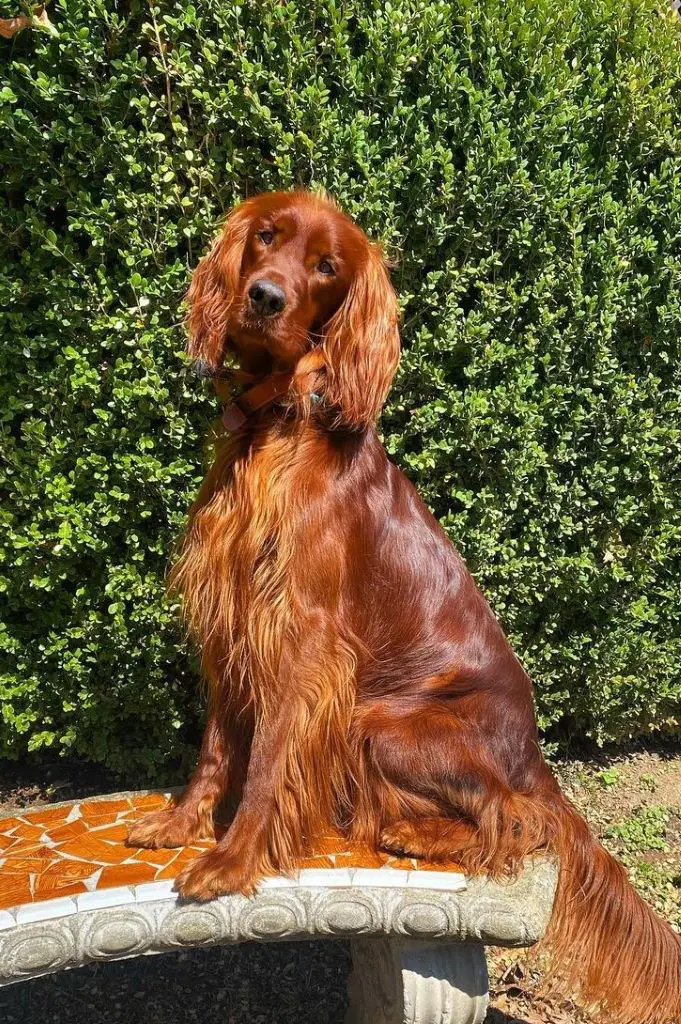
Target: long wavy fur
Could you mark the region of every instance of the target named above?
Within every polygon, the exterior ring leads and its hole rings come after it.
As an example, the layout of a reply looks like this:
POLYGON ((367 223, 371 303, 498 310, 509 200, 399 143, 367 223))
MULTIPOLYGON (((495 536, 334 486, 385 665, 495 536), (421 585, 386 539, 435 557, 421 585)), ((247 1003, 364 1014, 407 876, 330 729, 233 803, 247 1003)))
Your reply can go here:
MULTIPOLYGON (((560 859, 560 879, 546 944, 554 957, 557 975, 612 1024, 681 1024, 681 939, 635 894, 622 867, 592 837, 584 820, 562 794, 540 754, 529 681, 460 557, 406 479, 390 464, 373 428, 398 362, 397 303, 379 249, 352 228, 353 278, 344 301, 298 360, 287 404, 259 416, 237 436, 218 438, 215 459, 195 503, 171 579, 199 648, 210 690, 209 725, 197 773, 174 819, 157 817, 134 833, 148 845, 202 834, 227 775, 219 759, 242 756, 242 776, 258 737, 268 736, 266 830, 253 807, 182 884, 201 899, 230 888, 250 891, 260 875, 291 868, 329 827, 343 827, 373 845, 436 860, 457 859, 468 872, 517 873, 527 856, 549 852, 560 859), (231 858, 228 875, 222 877, 220 857, 231 858)), ((257 197, 236 208, 211 252, 196 270, 189 294, 190 354, 212 368, 219 366, 241 290, 245 240, 260 203, 257 197)), ((350 231, 347 219, 324 198, 278 194, 265 201, 299 206, 300 224, 317 217, 331 220, 338 237, 350 231)))

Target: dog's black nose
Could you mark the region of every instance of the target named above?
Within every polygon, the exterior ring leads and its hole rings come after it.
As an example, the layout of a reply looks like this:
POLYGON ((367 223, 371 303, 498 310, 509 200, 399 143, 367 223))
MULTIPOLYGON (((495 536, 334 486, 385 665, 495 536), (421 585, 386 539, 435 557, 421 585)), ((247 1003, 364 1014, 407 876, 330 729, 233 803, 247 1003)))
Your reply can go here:
POLYGON ((269 279, 262 279, 255 282, 249 289, 249 295, 253 311, 258 315, 266 317, 273 316, 281 312, 286 304, 286 296, 284 290, 269 279))

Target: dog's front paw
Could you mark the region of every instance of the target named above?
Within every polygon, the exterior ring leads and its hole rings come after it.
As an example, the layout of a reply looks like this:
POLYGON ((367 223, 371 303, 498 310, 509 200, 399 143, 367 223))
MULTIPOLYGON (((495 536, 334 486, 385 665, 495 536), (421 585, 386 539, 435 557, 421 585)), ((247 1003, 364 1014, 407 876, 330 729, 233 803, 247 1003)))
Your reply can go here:
POLYGON ((131 825, 126 842, 127 846, 144 847, 152 849, 184 847, 200 839, 213 839, 212 831, 203 826, 197 816, 187 814, 180 806, 150 813, 131 825))
POLYGON ((175 889, 184 897, 205 901, 225 894, 238 892, 250 896, 255 890, 260 874, 252 860, 236 856, 217 847, 193 860, 178 876, 175 883, 175 889))

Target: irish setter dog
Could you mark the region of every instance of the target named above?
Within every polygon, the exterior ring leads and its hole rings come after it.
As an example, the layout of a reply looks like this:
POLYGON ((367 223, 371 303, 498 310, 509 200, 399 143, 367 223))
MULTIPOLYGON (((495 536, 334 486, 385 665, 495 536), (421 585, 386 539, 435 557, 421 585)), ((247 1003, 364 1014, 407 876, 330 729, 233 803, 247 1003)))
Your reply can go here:
POLYGON ((622 868, 592 837, 583 819, 561 793, 539 750, 530 682, 462 559, 404 475, 390 462, 374 428, 399 360, 398 305, 380 249, 329 200, 304 192, 257 195, 236 207, 211 251, 196 269, 188 295, 189 355, 219 379, 227 353, 251 386, 224 414, 227 428, 217 440, 215 459, 193 508, 170 585, 182 595, 190 628, 199 643, 209 691, 208 719, 196 772, 176 807, 144 817, 130 832, 131 845, 173 847, 213 835, 213 812, 228 790, 236 796, 237 810, 224 836, 177 879, 181 894, 203 900, 228 891, 250 894, 267 873, 287 872, 330 826, 383 849, 431 859, 456 859, 469 872, 513 873, 533 851, 546 851, 560 858, 560 879, 548 940, 561 976, 614 1021, 654 1024, 681 1019, 681 940, 633 891, 622 868))

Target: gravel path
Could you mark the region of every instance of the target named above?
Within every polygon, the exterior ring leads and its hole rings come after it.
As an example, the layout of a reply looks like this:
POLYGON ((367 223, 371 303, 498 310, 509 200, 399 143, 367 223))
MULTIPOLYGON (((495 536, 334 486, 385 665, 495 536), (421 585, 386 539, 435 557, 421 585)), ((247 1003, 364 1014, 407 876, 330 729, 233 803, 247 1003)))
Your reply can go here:
POLYGON ((218 947, 89 966, 0 989, 0 1020, 5 1024, 116 1024, 216 1024, 343 1024, 346 1005, 346 985, 350 964, 347 942, 330 941, 260 945, 251 943, 233 947, 218 947))

